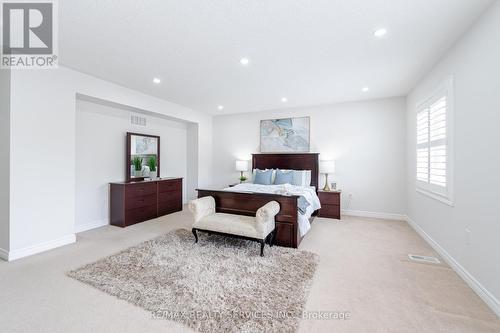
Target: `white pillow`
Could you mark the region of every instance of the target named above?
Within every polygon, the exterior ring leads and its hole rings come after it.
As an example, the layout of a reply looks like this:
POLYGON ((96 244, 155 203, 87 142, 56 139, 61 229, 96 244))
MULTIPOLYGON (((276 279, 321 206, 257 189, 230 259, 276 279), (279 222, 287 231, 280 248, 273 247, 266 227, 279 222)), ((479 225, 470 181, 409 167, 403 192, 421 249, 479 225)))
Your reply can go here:
POLYGON ((305 178, 306 182, 304 186, 310 186, 311 184, 312 179, 311 176, 312 175, 311 170, 306 170, 304 171, 306 175, 305 174, 305 178))
POLYGON ((309 170, 294 170, 293 183, 293 185, 300 186, 306 186, 306 187, 310 186, 311 182, 311 171, 309 170))

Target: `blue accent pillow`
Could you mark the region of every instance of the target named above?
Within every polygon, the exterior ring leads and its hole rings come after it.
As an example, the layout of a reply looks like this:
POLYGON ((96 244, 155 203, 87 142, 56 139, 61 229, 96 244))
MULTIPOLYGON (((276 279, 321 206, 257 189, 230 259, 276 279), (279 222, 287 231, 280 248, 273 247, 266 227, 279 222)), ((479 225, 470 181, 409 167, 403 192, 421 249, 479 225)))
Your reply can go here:
POLYGON ((269 185, 271 185, 271 182, 273 170, 264 170, 266 171, 258 170, 257 168, 255 175, 254 184, 269 185))
POLYGON ((276 176, 275 179, 274 184, 278 185, 281 184, 293 184, 294 176, 294 172, 290 170, 291 171, 283 171, 278 169, 276 172, 276 176))

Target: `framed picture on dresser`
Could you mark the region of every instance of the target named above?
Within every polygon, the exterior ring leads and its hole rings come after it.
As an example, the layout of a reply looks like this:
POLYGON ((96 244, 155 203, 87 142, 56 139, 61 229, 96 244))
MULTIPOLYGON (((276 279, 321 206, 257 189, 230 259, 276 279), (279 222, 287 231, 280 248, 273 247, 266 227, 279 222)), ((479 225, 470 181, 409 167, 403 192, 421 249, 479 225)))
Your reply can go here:
POLYGON ((262 153, 304 152, 310 152, 310 117, 297 117, 295 118, 287 118, 279 119, 261 120, 260 125, 260 149, 262 153))

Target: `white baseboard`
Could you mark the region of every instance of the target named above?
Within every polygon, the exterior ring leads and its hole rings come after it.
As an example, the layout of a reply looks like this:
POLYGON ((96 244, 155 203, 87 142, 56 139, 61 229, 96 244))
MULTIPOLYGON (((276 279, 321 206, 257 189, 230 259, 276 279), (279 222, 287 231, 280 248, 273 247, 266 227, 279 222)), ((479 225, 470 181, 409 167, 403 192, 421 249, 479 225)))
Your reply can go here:
POLYGON ((474 291, 491 309, 500 318, 500 301, 491 293, 458 262, 442 247, 414 221, 408 216, 406 218, 407 223, 436 251, 447 263, 474 291))
POLYGON ((102 220, 98 220, 87 223, 86 224, 78 225, 75 226, 75 233, 79 233, 82 232, 96 228, 102 227, 110 224, 108 219, 104 219, 102 220))
POLYGON ((342 214, 345 215, 351 216, 366 217, 371 218, 386 219, 391 220, 406 221, 407 216, 403 214, 385 213, 377 212, 373 212, 354 210, 342 210, 342 214))
POLYGON ((56 248, 66 245, 71 244, 76 242, 76 238, 75 234, 70 234, 54 240, 41 243, 31 246, 15 250, 9 251, 8 254, 8 261, 12 261, 32 255, 47 251, 56 248))
POLYGON ((0 259, 2 259, 6 261, 8 261, 9 257, 9 255, 8 251, 4 250, 5 249, 0 248, 0 259))

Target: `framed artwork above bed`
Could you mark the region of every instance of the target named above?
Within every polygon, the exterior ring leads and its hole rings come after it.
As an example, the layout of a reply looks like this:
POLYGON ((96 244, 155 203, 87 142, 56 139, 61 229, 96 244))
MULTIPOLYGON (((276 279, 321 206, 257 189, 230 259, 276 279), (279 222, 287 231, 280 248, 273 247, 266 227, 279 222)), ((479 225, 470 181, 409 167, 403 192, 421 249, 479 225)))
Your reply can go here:
POLYGON ((291 118, 264 120, 261 120, 260 125, 260 149, 262 153, 298 152, 310 152, 310 117, 298 117, 296 118, 291 118))

